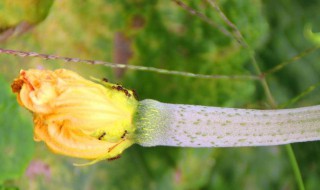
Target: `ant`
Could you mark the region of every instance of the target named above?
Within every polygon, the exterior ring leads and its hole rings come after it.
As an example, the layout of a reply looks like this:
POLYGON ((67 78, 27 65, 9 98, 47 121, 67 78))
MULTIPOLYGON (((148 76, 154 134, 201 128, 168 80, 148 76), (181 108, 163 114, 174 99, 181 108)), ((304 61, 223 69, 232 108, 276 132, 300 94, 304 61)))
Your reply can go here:
MULTIPOLYGON (((106 132, 103 132, 98 138, 99 140, 103 140, 102 139, 106 134, 106 132)), ((124 139, 125 137, 128 133, 128 132, 126 129, 121 137, 121 139, 124 139)))
MULTIPOLYGON (((122 85, 117 84, 113 86, 110 88, 117 90, 117 91, 121 91, 124 92, 125 95, 130 98, 131 96, 132 95, 133 95, 134 98, 137 99, 138 99, 138 98, 137 94, 135 90, 132 90, 132 94, 129 94, 131 93, 126 89, 121 86, 122 85)), ((102 81, 104 82, 108 82, 110 81, 106 78, 102 78, 102 81)))
POLYGON ((102 81, 104 82, 108 82, 110 81, 106 78, 102 78, 102 81))
POLYGON ((110 158, 106 159, 109 161, 111 161, 121 158, 121 155, 117 155, 117 156, 110 158))
POLYGON ((123 139, 128 133, 128 131, 126 129, 121 137, 123 139))
POLYGON ((131 97, 131 95, 128 90, 124 88, 120 85, 116 84, 118 85, 112 86, 112 90, 113 89, 124 92, 127 97, 131 97))
POLYGON ((102 139, 106 134, 106 132, 103 132, 98 138, 98 140, 102 140, 102 139))
POLYGON ((133 88, 132 92, 135 99, 138 100, 138 96, 135 90, 133 88))

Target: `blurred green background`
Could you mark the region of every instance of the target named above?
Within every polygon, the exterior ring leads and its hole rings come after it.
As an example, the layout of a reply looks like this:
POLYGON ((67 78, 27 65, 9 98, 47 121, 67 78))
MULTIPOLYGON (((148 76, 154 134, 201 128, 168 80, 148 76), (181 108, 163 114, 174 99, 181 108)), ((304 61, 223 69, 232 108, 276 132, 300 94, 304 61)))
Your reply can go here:
MULTIPOLYGON (((107 78, 111 81, 136 90, 140 99, 150 98, 172 103, 182 103, 217 106, 267 109, 271 107, 262 88, 261 82, 247 79, 203 79, 184 76, 166 75, 153 72, 114 69, 98 65, 89 65, 81 63, 66 63, 62 61, 42 60, 38 58, 23 58, 0 54, 0 112, 0 189, 129 189, 184 189, 188 190, 209 189, 299 189, 284 146, 241 148, 180 148, 162 147, 144 148, 136 145, 126 150, 120 159, 113 161, 104 161, 88 167, 75 167, 71 164, 84 162, 50 153, 43 143, 33 143, 32 124, 32 115, 19 107, 10 89, 11 82, 21 69, 36 68, 67 68, 75 71, 86 77, 107 78)), ((202 20, 199 16, 191 14, 172 0, 131 0, 87 0, 79 1, 27 0, 23 1, 1 0, 0 5, 0 47, 4 48, 96 60, 103 60, 118 63, 137 65, 212 75, 257 75, 250 57, 250 52, 236 41, 202 20)), ((312 52, 304 52, 317 45, 304 36, 305 25, 310 24, 315 32, 320 31, 318 9, 320 1, 284 0, 275 1, 267 0, 218 0, 218 4, 227 17, 237 26, 250 48, 254 51, 257 62, 262 71, 267 71, 284 62, 291 63, 277 71, 266 76, 272 94, 278 104, 286 103, 310 87, 314 89, 289 107, 296 107, 320 104, 319 89, 316 85, 320 80, 319 48, 314 48, 312 52), (306 54, 293 62, 291 58, 302 53, 306 54)), ((293 147, 306 189, 318 189, 320 174, 318 162, 320 158, 319 142, 293 144, 293 147)), ((219 26, 232 30, 221 17, 218 12, 205 1, 189 0, 183 2, 189 7, 200 12, 219 26)))

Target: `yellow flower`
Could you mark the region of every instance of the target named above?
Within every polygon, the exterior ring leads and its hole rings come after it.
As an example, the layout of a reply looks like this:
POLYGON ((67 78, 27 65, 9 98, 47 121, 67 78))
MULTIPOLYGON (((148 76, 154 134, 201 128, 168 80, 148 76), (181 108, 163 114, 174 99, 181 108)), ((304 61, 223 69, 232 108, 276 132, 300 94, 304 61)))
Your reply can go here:
POLYGON ((118 156, 128 147, 134 143, 133 138, 133 133, 135 129, 133 125, 133 117, 138 103, 134 96, 133 92, 117 85, 102 81, 101 84, 86 80, 77 74, 68 70, 60 69, 55 71, 43 70, 22 70, 19 77, 15 79, 12 85, 13 92, 17 94, 18 102, 32 112, 34 117, 34 139, 37 141, 44 141, 53 152, 69 156, 94 160, 94 162, 104 159, 111 159, 118 156))

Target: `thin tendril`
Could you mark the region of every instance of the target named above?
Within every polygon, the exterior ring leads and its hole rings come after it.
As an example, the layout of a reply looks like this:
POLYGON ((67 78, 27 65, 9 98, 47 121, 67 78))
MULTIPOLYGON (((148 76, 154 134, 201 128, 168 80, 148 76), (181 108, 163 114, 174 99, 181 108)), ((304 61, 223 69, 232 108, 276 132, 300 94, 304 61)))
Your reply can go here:
POLYGON ((320 82, 319 82, 315 84, 310 86, 306 89, 303 91, 298 95, 292 99, 291 99, 287 102, 283 104, 279 105, 279 108, 285 108, 289 106, 294 104, 304 97, 309 94, 313 91, 319 87, 320 87, 320 82))
POLYGON ((223 21, 232 29, 232 35, 238 43, 242 45, 244 48, 248 47, 248 45, 245 41, 241 33, 238 29, 236 25, 229 20, 229 19, 223 12, 218 5, 217 5, 215 0, 206 0, 217 12, 220 16, 223 21))
POLYGON ((196 16, 210 25, 217 29, 222 33, 227 36, 231 37, 233 36, 228 30, 212 21, 212 20, 205 15, 198 11, 183 3, 182 1, 178 0, 171 0, 173 1, 179 6, 185 10, 192 15, 196 15, 196 16))
POLYGON ((137 70, 142 71, 156 72, 157 73, 171 75, 181 76, 194 78, 211 79, 234 79, 241 80, 239 79, 246 80, 259 80, 259 76, 249 75, 210 75, 200 74, 188 72, 172 70, 163 69, 152 67, 139 66, 135 65, 121 64, 108 62, 104 61, 94 60, 88 60, 76 58, 65 57, 53 55, 43 54, 38 53, 34 52, 29 52, 13 50, 9 50, 0 48, 0 54, 9 54, 21 57, 36 57, 41 58, 47 60, 62 60, 66 62, 71 62, 76 63, 80 62, 95 65, 101 65, 112 68, 127 69, 137 70))
POLYGON ((278 64, 274 67, 264 72, 265 75, 268 75, 276 72, 280 70, 286 66, 294 62, 299 60, 307 55, 308 55, 313 52, 319 49, 320 47, 320 46, 314 46, 316 47, 312 47, 307 49, 302 52, 301 52, 297 55, 279 64, 278 64))

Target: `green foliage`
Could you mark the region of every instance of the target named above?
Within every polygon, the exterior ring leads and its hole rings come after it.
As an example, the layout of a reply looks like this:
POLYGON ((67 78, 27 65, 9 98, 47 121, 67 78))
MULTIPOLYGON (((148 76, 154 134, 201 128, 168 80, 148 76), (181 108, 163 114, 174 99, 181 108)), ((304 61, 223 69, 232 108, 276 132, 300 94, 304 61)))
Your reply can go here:
POLYGON ((4 0, 0 1, 0 31, 16 26, 22 22, 26 22, 30 24, 35 24, 45 19, 48 14, 48 13, 53 2, 53 0, 29 0, 17 1, 7 0, 4 0))
MULTIPOLYGON (((275 1, 265 0, 265 12, 272 27, 269 38, 264 48, 259 51, 262 63, 266 70, 296 55, 310 47, 314 46, 314 43, 308 39, 308 36, 305 36, 305 28, 310 24, 314 33, 320 30, 318 23, 320 22, 319 17, 315 17, 314 15, 320 3, 319 1, 291 1, 289 4, 287 0, 275 1)), ((313 53, 299 60, 298 63, 294 63, 276 73, 269 78, 272 89, 277 89, 272 92, 279 102, 285 102, 292 98, 310 86, 318 82, 320 78, 320 65, 318 61, 319 57, 319 53, 313 53)), ((319 90, 318 90, 300 102, 300 105, 305 105, 315 101, 319 104, 319 97, 318 99, 319 90)))
POLYGON ((0 121, 1 125, 0 128, 0 132, 1 136, 0 141, 0 148, 1 152, 0 157, 0 184, 4 183, 7 180, 11 180, 16 178, 22 175, 28 164, 33 154, 34 144, 32 138, 30 138, 32 135, 32 128, 30 120, 25 117, 17 103, 15 98, 7 86, 2 84, 6 84, 9 83, 2 78, 4 77, 0 77, 1 90, 0 99, 0 114, 1 112, 0 121))
MULTIPOLYGON (((143 7, 138 5, 140 2, 135 3, 122 3, 122 8, 129 11, 120 11, 125 15, 124 24, 119 24, 120 30, 125 31, 124 33, 132 38, 134 50, 132 63, 137 65, 141 64, 154 67, 176 70, 192 71, 197 73, 212 74, 222 74, 231 75, 248 73, 244 66, 249 62, 249 55, 246 49, 244 49, 236 42, 215 29, 210 25, 196 17, 192 16, 187 12, 176 6, 170 1, 147 3, 143 10, 137 11, 143 7), (129 24, 134 23, 137 18, 144 20, 144 26, 138 30, 129 24)), ((171 77, 155 75, 152 73, 141 72, 133 78, 129 76, 128 82, 133 85, 142 81, 149 81, 149 84, 141 85, 137 87, 137 92, 143 92, 143 98, 152 98, 168 102, 201 104, 206 105, 223 105, 228 106, 241 105, 253 93, 253 83, 240 81, 235 81, 231 83, 228 81, 210 81, 177 77, 171 77)), ((250 45, 257 47, 262 44, 268 31, 266 20, 261 13, 259 1, 250 1, 239 3, 239 1, 227 1, 221 5, 229 8, 231 18, 240 28, 250 45), (244 17, 242 8, 251 11, 248 18, 244 17)), ((210 13, 209 16, 218 23, 222 23, 217 14, 209 7, 195 1, 190 3, 197 10, 210 13)))

